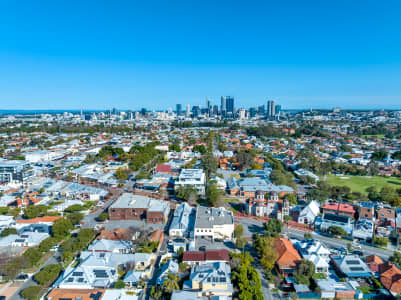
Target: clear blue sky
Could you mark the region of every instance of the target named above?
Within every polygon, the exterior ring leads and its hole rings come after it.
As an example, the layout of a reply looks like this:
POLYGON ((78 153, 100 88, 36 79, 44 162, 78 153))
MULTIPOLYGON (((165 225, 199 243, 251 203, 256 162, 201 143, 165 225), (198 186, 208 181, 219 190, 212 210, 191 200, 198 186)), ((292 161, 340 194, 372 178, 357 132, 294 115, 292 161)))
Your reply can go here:
POLYGON ((233 95, 238 108, 267 103, 267 99, 274 98, 286 108, 330 108, 337 106, 348 108, 401 108, 401 1, 356 0, 286 1, 187 0, 143 1, 78 1, 2 0, 0 4, 0 109, 104 109, 114 107, 125 109, 137 109, 144 107, 155 109, 174 107, 176 103, 204 105, 206 96, 210 98, 213 104, 218 104, 221 95, 233 95))

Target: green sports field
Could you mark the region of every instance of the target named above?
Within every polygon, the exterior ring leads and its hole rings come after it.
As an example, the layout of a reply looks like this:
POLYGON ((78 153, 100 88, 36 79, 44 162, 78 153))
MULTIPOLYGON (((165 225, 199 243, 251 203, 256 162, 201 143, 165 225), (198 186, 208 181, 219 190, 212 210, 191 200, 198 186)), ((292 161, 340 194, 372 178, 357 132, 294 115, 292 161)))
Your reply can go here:
POLYGON ((359 192, 364 193, 369 186, 375 186, 379 190, 384 186, 390 185, 397 189, 397 188, 401 188, 401 179, 397 177, 392 177, 370 176, 355 176, 343 175, 345 176, 328 175, 325 180, 328 184, 332 185, 343 186, 347 186, 354 192, 359 192))

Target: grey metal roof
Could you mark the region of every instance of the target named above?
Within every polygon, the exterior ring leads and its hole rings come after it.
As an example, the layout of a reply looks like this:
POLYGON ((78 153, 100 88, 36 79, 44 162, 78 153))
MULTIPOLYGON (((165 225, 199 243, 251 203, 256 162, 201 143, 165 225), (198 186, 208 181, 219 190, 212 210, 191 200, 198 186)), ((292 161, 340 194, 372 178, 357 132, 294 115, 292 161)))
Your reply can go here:
POLYGON ((215 225, 234 224, 233 213, 223 208, 210 208, 199 206, 197 209, 195 227, 202 228, 211 228, 215 225))

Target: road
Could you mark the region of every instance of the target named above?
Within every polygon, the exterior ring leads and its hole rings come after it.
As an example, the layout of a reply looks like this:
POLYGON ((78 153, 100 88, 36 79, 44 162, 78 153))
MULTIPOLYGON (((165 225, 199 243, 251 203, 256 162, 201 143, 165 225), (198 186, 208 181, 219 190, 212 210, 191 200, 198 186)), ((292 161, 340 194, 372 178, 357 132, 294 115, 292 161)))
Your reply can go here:
MULTIPOLYGON (((261 221, 249 218, 240 218, 238 222, 244 226, 244 237, 251 237, 255 233, 263 234, 263 222, 261 221)), ((314 232, 312 234, 313 238, 320 241, 324 245, 329 248, 335 248, 342 247, 347 248, 347 244, 351 242, 350 241, 328 237, 314 232)), ((385 260, 388 260, 389 256, 393 255, 393 251, 374 247, 363 244, 360 244, 364 255, 370 255, 374 254, 380 257, 385 260)), ((289 238, 294 238, 302 240, 305 232, 303 231, 291 228, 283 227, 283 233, 288 235, 289 238)))
POLYGON ((167 252, 167 242, 169 239, 169 231, 168 229, 173 218, 173 211, 170 211, 169 217, 167 222, 166 223, 164 232, 164 236, 161 247, 160 247, 158 253, 157 251, 157 256, 151 276, 151 278, 147 283, 145 292, 143 294, 142 299, 144 300, 148 300, 153 298, 150 298, 150 293, 152 286, 156 285, 156 280, 158 276, 159 272, 159 266, 161 259, 162 255, 166 254, 167 252))
MULTIPOLYGON (((25 281, 21 287, 7 300, 23 300, 25 299, 20 296, 20 293, 23 289, 28 287, 31 286, 36 285, 36 284, 31 276, 29 279, 25 281)), ((61 254, 60 252, 56 252, 39 268, 42 269, 46 266, 50 264, 59 264, 59 259, 61 254)))

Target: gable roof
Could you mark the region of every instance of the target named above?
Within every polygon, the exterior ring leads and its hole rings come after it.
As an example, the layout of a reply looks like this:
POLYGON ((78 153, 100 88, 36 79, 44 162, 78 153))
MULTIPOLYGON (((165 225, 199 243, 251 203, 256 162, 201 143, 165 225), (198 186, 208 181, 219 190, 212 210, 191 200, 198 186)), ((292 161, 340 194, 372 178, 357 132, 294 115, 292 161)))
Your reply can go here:
POLYGON ((384 287, 390 291, 394 293, 401 293, 401 270, 389 262, 387 262, 380 265, 379 266, 380 279, 384 287))
POLYGON ((69 299, 75 299, 80 297, 83 300, 100 300, 104 294, 104 290, 102 289, 64 289, 56 288, 51 291, 47 297, 50 299, 54 300, 69 299))
POLYGON ((298 262, 301 261, 301 258, 291 242, 287 239, 283 238, 277 238, 274 242, 274 247, 277 252, 278 256, 278 258, 276 262, 277 264, 280 268, 284 267, 295 267, 298 262))
POLYGON ((183 261, 225 261, 229 262, 229 251, 225 249, 222 249, 218 250, 209 250, 204 252, 198 251, 190 251, 184 252, 183 257, 183 261))
POLYGON ((381 258, 375 255, 370 255, 366 257, 365 262, 368 264, 375 263, 381 265, 379 264, 383 264, 383 262, 381 258))

